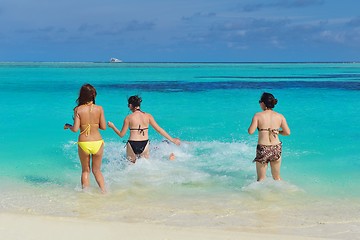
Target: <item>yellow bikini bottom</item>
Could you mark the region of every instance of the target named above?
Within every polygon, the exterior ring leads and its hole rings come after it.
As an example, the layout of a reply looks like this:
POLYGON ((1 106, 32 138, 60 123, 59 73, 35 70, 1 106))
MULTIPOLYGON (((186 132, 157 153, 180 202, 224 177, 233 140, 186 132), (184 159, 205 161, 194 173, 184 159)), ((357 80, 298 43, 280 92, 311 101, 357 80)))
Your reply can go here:
POLYGON ((92 141, 80 142, 77 143, 82 150, 88 154, 96 154, 99 150, 104 142, 104 140, 100 140, 96 141, 92 141))

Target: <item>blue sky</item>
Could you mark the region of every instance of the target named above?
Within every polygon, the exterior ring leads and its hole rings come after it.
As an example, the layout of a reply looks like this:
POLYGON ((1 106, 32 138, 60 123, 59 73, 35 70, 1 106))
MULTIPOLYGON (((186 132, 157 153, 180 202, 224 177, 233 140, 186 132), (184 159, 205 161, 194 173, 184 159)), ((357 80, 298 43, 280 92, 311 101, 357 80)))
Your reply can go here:
POLYGON ((265 62, 342 61, 360 61, 360 0, 185 0, 134 0, 130 1, 116 0, 0 0, 0 61, 108 61, 110 57, 116 57, 128 62, 265 62))

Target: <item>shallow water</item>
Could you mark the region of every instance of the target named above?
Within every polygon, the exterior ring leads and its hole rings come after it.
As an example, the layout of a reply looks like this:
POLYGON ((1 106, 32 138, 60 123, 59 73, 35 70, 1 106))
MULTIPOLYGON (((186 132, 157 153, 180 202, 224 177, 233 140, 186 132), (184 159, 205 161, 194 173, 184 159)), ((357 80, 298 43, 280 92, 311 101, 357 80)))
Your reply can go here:
POLYGON ((95 63, 0 63, 0 101, 2 107, 1 130, 2 153, 0 164, 1 211, 101 219, 109 221, 149 222, 185 226, 207 226, 255 231, 259 227, 275 232, 353 239, 359 231, 359 183, 360 158, 357 152, 360 116, 357 111, 360 86, 360 64, 234 64, 129 63, 119 64, 95 63), (174 137, 179 137, 185 142, 179 147, 164 142, 161 136, 151 130, 151 158, 147 160, 141 159, 134 165, 125 161, 124 139, 120 139, 109 129, 102 132, 106 144, 103 162, 103 171, 109 192, 106 196, 101 196, 93 178, 91 188, 82 192, 80 185, 80 169, 75 142, 78 135, 62 129, 64 122, 72 122, 72 112, 80 86, 86 82, 93 84, 99 93, 96 102, 104 107, 106 119, 114 122, 120 127, 123 119, 128 113, 126 98, 137 93, 143 97, 142 109, 153 114, 157 122, 174 137), (258 100, 263 91, 270 91, 280 100, 275 109, 285 115, 292 131, 291 136, 280 138, 283 142, 282 182, 271 181, 271 175, 264 183, 256 183, 255 165, 251 162, 255 155, 256 135, 250 136, 246 132, 254 113, 260 111, 258 100), (167 160, 172 151, 177 156, 174 161, 167 160))

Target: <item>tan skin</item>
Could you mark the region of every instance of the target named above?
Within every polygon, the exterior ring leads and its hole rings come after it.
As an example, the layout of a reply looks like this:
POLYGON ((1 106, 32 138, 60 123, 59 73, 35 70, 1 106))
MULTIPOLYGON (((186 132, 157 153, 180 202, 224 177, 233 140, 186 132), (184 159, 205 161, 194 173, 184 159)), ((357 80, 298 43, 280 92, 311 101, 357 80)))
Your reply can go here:
MULTIPOLYGON (((281 114, 276 112, 269 108, 268 109, 262 101, 260 104, 260 106, 263 111, 255 114, 250 125, 248 129, 248 133, 252 134, 258 129, 268 129, 266 128, 275 129, 280 129, 279 134, 285 136, 290 135, 290 130, 286 121, 285 117, 281 114)), ((269 136, 269 132, 265 131, 258 131, 258 144, 265 145, 276 145, 280 143, 278 135, 270 135, 271 139, 270 142, 269 136)), ((279 160, 270 162, 271 170, 272 175, 274 180, 281 180, 280 174, 281 158, 279 160)), ((263 181, 266 177, 266 173, 268 165, 257 162, 256 163, 257 177, 257 181, 263 181)))
MULTIPOLYGON (((180 139, 176 138, 172 138, 168 133, 157 124, 155 120, 151 114, 139 111, 140 107, 133 107, 132 104, 129 104, 129 109, 133 112, 125 118, 121 130, 117 129, 113 122, 108 121, 108 126, 113 129, 118 136, 124 137, 126 133, 129 128, 134 129, 139 128, 139 124, 143 128, 148 128, 150 124, 156 131, 170 141, 177 145, 180 145, 180 139)), ((142 134, 138 131, 130 131, 129 140, 133 140, 137 141, 148 140, 149 138, 148 133, 148 129, 146 129, 142 134)), ((127 152, 127 157, 131 162, 136 163, 136 156, 131 147, 129 143, 127 143, 127 147, 126 154, 127 152)), ((140 156, 141 157, 149 158, 149 142, 148 142, 143 152, 140 156)))
MULTIPOLYGON (((65 124, 64 129, 69 129, 74 132, 80 131, 81 133, 86 128, 88 123, 90 123, 90 133, 87 137, 86 134, 80 134, 77 141, 81 142, 96 141, 103 139, 98 129, 105 130, 106 128, 106 121, 104 115, 103 107, 93 104, 92 101, 87 104, 81 105, 75 108, 74 112, 74 116, 75 116, 73 125, 65 124), (90 108, 92 109, 90 113, 90 108)), ((101 190, 104 194, 106 192, 104 178, 101 172, 102 157, 104 149, 104 145, 103 143, 99 151, 91 156, 85 152, 78 146, 78 153, 80 160, 82 168, 81 182, 84 189, 90 186, 90 169, 92 169, 95 179, 101 190), (90 159, 92 156, 92 162, 90 168, 90 159)))

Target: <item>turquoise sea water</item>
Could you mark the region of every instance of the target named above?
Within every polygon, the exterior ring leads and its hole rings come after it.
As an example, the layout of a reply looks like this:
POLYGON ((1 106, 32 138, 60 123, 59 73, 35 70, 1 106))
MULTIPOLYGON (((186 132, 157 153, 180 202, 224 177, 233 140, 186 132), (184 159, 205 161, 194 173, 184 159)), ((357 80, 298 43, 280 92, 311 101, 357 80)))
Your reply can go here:
POLYGON ((358 150, 360 132, 358 106, 360 99, 360 63, 123 63, 119 64, 99 63, 0 63, 1 145, 0 168, 0 211, 113 220, 149 222, 187 226, 199 225, 204 226, 245 229, 251 231, 260 226, 274 232, 294 233, 323 236, 324 228, 328 237, 354 238, 359 231, 360 161, 358 150), (94 179, 89 192, 82 192, 80 186, 80 166, 77 155, 77 134, 63 130, 64 123, 72 121, 72 115, 79 89, 83 83, 90 83, 95 86, 98 92, 96 103, 104 107, 106 120, 111 120, 120 127, 124 118, 128 114, 127 97, 138 93, 143 99, 142 109, 152 114, 156 120, 168 133, 183 140, 183 144, 179 147, 165 143, 160 135, 151 130, 151 160, 138 160, 135 165, 128 164, 125 157, 124 139, 120 139, 109 129, 101 133, 106 143, 103 164, 103 172, 110 192, 105 196, 100 195, 94 179), (246 133, 254 112, 260 111, 258 100, 263 91, 272 92, 279 101, 275 109, 286 117, 292 132, 290 137, 283 137, 283 158, 281 174, 284 181, 280 183, 271 180, 270 170, 268 180, 262 183, 256 183, 255 165, 251 162, 255 155, 257 136, 246 133), (167 156, 173 151, 177 157, 175 161, 168 161, 167 156), (334 224, 343 228, 338 231, 334 224))

